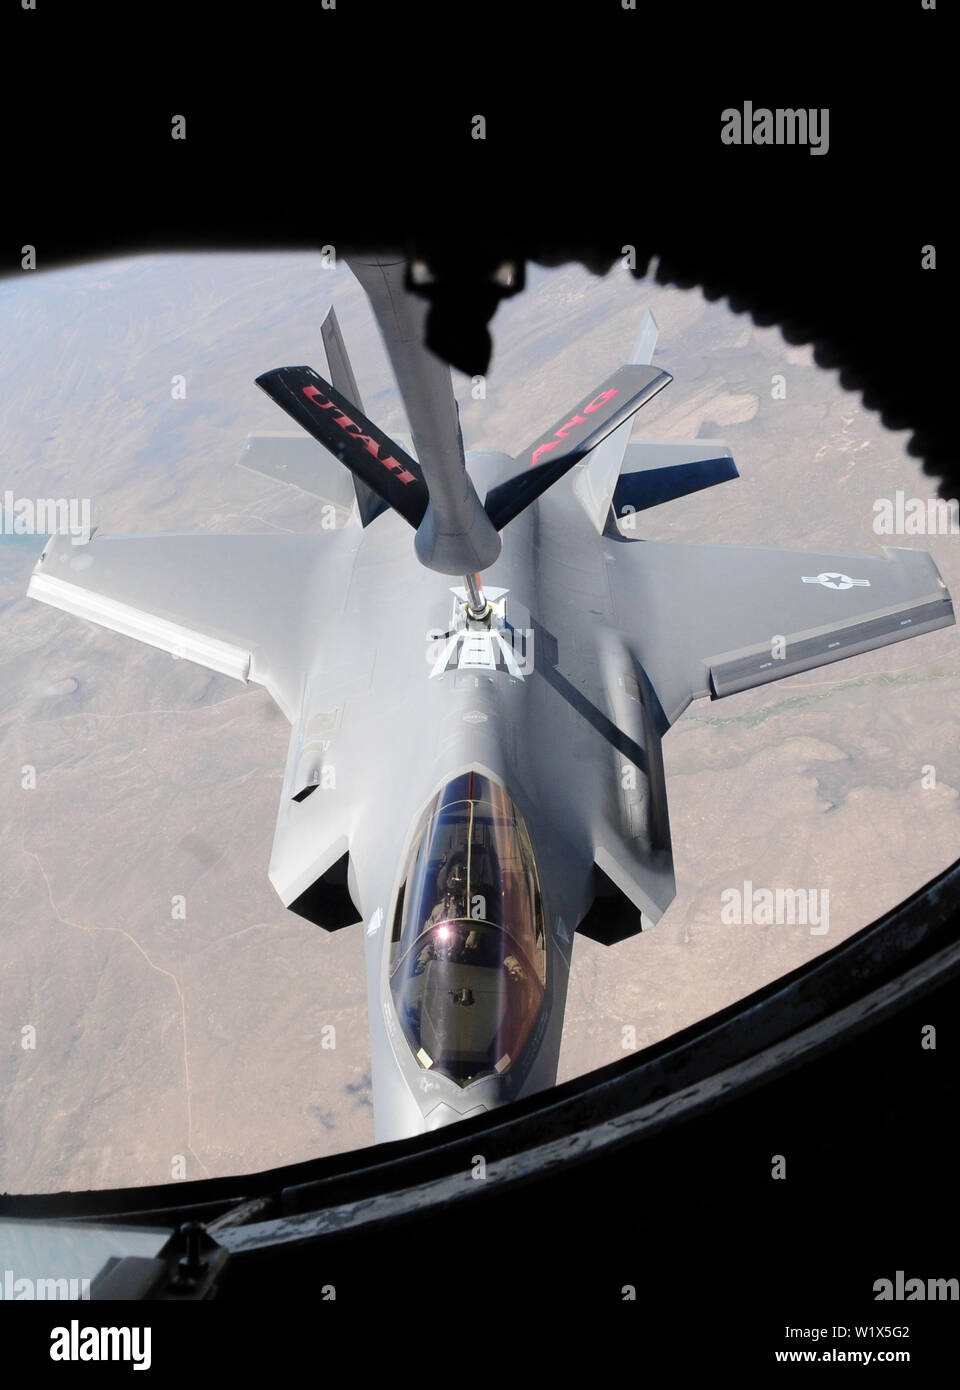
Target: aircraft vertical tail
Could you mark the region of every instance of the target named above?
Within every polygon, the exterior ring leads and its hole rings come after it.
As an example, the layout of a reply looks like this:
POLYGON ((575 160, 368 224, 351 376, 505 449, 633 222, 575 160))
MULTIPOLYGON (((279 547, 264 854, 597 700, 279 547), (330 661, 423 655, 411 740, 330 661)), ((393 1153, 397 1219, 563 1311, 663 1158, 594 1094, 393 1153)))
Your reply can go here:
MULTIPOLYGON (((574 484, 574 492, 598 532, 602 533, 605 528, 633 425, 632 417, 622 423, 589 454, 581 471, 574 484)), ((648 310, 643 320, 629 360, 629 364, 651 364, 659 332, 659 328, 652 312, 648 310)))
MULTIPOLYGON (((574 484, 574 492, 598 533, 619 534, 618 520, 626 517, 628 528, 633 529, 632 514, 740 476, 728 445, 724 441, 701 439, 689 441, 663 440, 640 440, 630 443, 632 420, 626 420, 588 454, 574 484)), ((646 313, 630 358, 631 364, 650 363, 656 345, 659 328, 651 311, 646 313)))
MULTIPOLYGON (((585 481, 577 480, 585 490, 581 500, 591 517, 603 515, 596 528, 602 532, 634 413, 672 380, 670 373, 646 363, 631 362, 622 366, 580 402, 574 412, 564 417, 514 457, 520 471, 488 492, 483 506, 499 531, 576 465, 589 461, 585 481)), ((652 355, 658 327, 648 311, 634 348, 634 357, 652 355)))
MULTIPOLYGON (((334 308, 331 306, 321 330, 331 384, 362 413, 364 408, 334 308)), ((388 509, 388 503, 379 496, 358 476, 353 474, 353 483, 362 526, 365 527, 384 511, 388 509)))
MULTIPOLYGON (((329 384, 309 367, 280 368, 257 377, 257 383, 299 424, 352 472, 361 523, 364 527, 391 506, 415 528, 415 551, 422 564, 443 574, 472 575, 492 566, 501 551, 500 531, 573 468, 582 463, 573 491, 599 534, 616 525, 615 515, 632 513, 738 475, 728 448, 720 441, 651 441, 629 445, 633 414, 672 380, 670 373, 651 364, 659 328, 650 310, 644 316, 630 359, 515 457, 518 471, 479 498, 465 464, 462 435, 450 368, 426 346, 427 303, 407 285, 405 261, 398 255, 349 258, 350 267, 366 293, 391 363, 411 428, 416 459, 366 418, 334 309, 321 327, 331 380, 329 384)), ((317 460, 269 443, 265 461, 251 452, 244 465, 320 495, 331 490, 329 479, 321 485, 317 460)))

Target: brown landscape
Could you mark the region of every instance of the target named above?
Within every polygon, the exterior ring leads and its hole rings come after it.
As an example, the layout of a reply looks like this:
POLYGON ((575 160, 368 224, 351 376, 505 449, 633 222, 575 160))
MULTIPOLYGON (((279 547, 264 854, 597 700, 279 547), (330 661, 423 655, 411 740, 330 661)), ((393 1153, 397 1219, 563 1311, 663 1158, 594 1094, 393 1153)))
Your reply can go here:
MULTIPOLYGON (((267 694, 30 600, 24 593, 43 538, 0 536, 0 1191, 37 1192, 153 1183, 262 1169, 373 1143, 362 926, 329 935, 285 910, 266 877, 289 728, 267 694), (336 1047, 322 1047, 325 1026, 334 1025, 336 1047), (171 911, 178 894, 187 901, 185 920, 171 911)), ((695 702, 664 740, 678 896, 656 928, 610 949, 576 938, 559 1080, 623 1058, 625 1026, 643 1048, 739 999, 860 930, 953 862, 960 847, 960 639, 953 627, 716 702, 695 702), (722 924, 721 893, 752 884, 829 891, 829 928, 722 924)), ((346 268, 322 270, 318 255, 143 256, 0 281, 0 497, 89 497, 102 532, 309 530, 319 527, 321 502, 235 467, 247 434, 294 430, 253 381, 271 366, 305 362, 325 371, 319 324, 335 302, 368 414, 389 432, 406 424, 364 296, 346 268), (171 398, 173 378, 184 378, 185 398, 171 398)), ((742 477, 644 514, 635 534, 662 541, 878 553, 882 543, 928 549, 955 598, 960 595, 960 535, 877 536, 872 523, 878 497, 933 497, 936 486, 906 452, 907 434, 892 434, 802 348, 691 291, 667 290, 615 269, 604 280, 576 266, 530 270, 528 290, 498 308, 485 399, 474 399, 469 378, 454 374, 466 446, 516 452, 626 359, 648 306, 661 326, 656 360, 675 381, 637 415, 635 436, 725 439, 742 477)))

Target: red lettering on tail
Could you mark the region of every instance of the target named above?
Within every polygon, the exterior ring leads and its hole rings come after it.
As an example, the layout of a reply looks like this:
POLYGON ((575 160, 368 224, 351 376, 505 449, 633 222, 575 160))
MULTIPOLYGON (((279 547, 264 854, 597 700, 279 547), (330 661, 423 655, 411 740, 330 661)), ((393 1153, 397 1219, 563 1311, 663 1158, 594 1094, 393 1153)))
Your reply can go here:
POLYGON ((379 442, 363 432, 362 427, 341 411, 312 384, 302 388, 303 393, 317 408, 325 410, 333 408, 338 411, 334 418, 335 423, 363 443, 365 449, 385 467, 395 475, 398 480, 405 484, 415 481, 415 476, 402 466, 395 457, 382 458, 379 451, 382 446, 379 442))
POLYGON ((556 448, 559 441, 564 440, 573 427, 580 424, 586 423, 586 415, 598 410, 618 393, 618 388, 612 388, 601 393, 583 407, 584 414, 577 413, 571 419, 556 430, 554 438, 538 446, 534 451, 531 459, 530 466, 535 466, 542 455, 556 448))

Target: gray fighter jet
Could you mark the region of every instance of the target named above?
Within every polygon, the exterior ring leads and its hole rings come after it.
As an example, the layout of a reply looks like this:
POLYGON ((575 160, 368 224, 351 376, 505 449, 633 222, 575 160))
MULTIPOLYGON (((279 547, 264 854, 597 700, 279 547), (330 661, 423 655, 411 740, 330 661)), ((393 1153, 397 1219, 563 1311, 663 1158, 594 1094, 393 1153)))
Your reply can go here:
POLYGON ((241 464, 350 510, 346 524, 314 534, 177 534, 51 539, 28 584, 31 597, 269 691, 292 726, 269 875, 285 906, 329 931, 359 923, 366 949, 376 1136, 381 1141, 434 1129, 555 1083, 573 936, 577 928, 610 944, 658 921, 676 894, 661 740, 692 699, 726 695, 954 623, 951 599, 929 555, 911 548, 864 556, 646 542, 622 518, 738 476, 730 450, 720 441, 629 441, 633 414, 672 378, 651 364, 658 328, 647 314, 630 360, 518 455, 464 451, 450 371, 425 345, 426 301, 412 291, 402 259, 350 260, 376 316, 408 417, 413 442, 392 440, 367 419, 332 309, 323 327, 329 381, 306 366, 270 370, 257 382, 306 432, 248 439, 241 464))

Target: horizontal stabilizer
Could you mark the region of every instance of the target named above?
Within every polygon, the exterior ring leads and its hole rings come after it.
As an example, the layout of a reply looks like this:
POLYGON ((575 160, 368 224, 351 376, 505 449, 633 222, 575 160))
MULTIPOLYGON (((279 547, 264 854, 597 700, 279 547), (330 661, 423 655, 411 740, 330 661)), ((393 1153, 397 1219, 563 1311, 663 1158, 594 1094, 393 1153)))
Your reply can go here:
POLYGON ((483 506, 498 531, 529 505, 673 379, 670 374, 648 364, 623 365, 609 377, 570 414, 539 437, 516 458, 521 469, 515 476, 488 492, 483 506))
POLYGON ((419 526, 430 500, 420 465, 393 440, 366 418, 357 407, 308 366, 276 368, 256 378, 257 384, 313 437, 334 454, 346 467, 415 528, 419 526))
POLYGON ((728 446, 720 441, 699 440, 695 441, 638 441, 627 445, 624 466, 613 493, 613 508, 617 518, 655 506, 738 477, 739 473, 728 446))
POLYGON ((249 435, 237 462, 240 467, 273 481, 293 486, 325 502, 349 510, 353 502, 352 480, 337 458, 308 435, 303 433, 295 435, 249 435))

